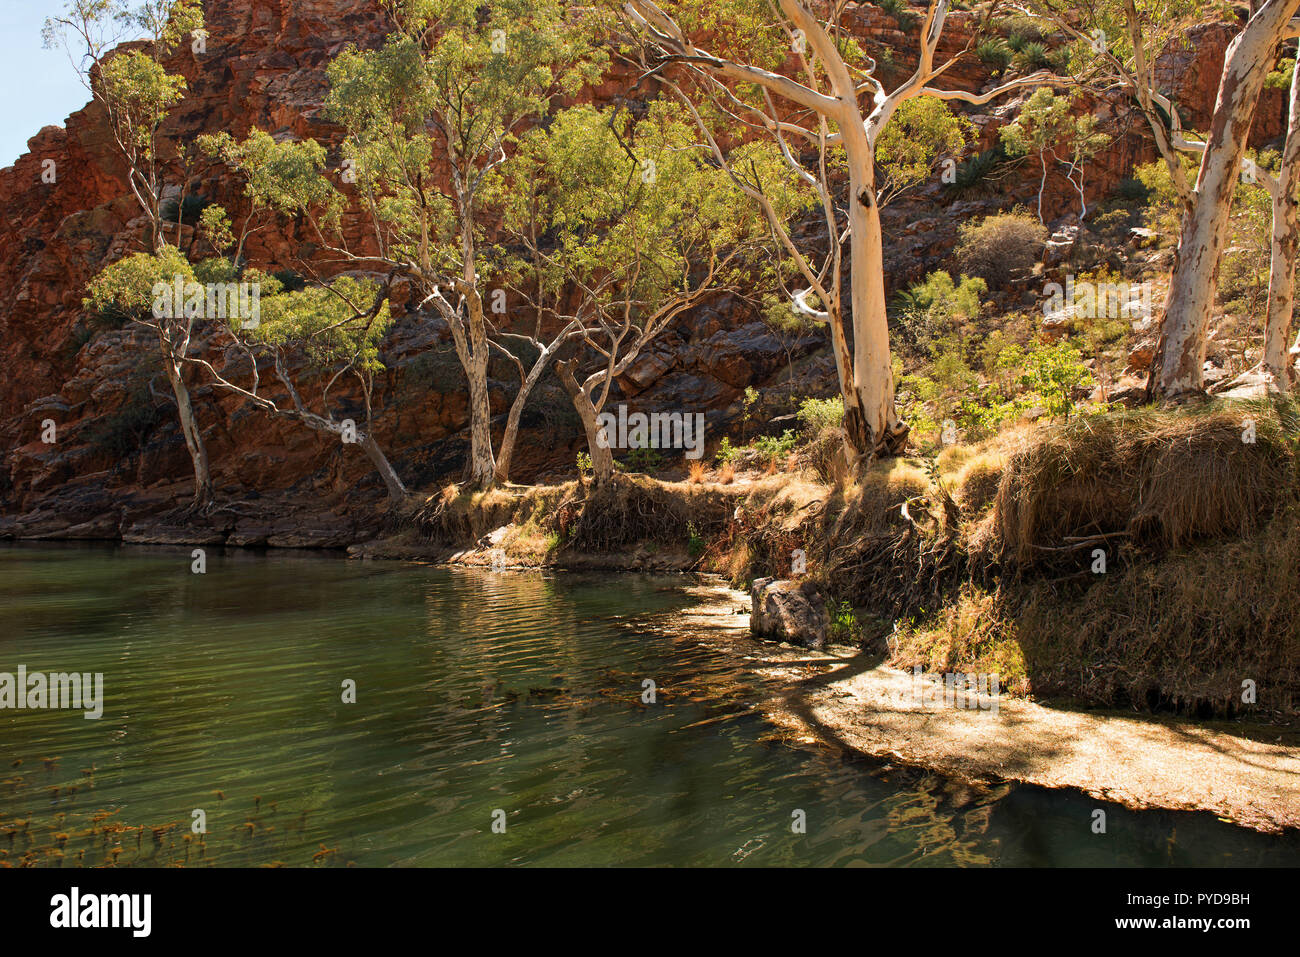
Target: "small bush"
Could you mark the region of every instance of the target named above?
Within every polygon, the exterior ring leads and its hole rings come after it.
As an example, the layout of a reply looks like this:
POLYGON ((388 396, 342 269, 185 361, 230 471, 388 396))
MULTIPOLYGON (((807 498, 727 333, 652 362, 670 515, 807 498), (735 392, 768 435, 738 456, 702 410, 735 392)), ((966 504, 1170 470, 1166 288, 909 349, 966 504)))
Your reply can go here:
POLYGON ((638 448, 630 450, 623 463, 627 471, 649 473, 661 470, 663 463, 663 457, 660 452, 652 448, 638 448))
POLYGON ((807 398, 800 403, 797 415, 804 426, 807 434, 814 437, 821 433, 824 429, 839 426, 842 422, 844 414, 843 400, 840 395, 825 399, 807 398))
POLYGON ((1005 69, 1011 61, 1013 52, 1007 44, 999 38, 990 38, 979 43, 976 48, 976 55, 982 62, 998 69, 1005 69))
POLYGON ((1047 229, 1026 211, 1017 210, 1009 213, 1000 213, 986 217, 979 222, 962 226, 957 251, 957 258, 962 272, 983 278, 993 287, 1005 287, 1015 274, 1030 269, 1040 259, 1049 235, 1047 229))
POLYGON ((1007 160, 1005 149, 1000 142, 991 148, 980 152, 963 161, 957 165, 953 187, 962 191, 971 189, 981 183, 999 166, 1007 160))
POLYGON ((842 601, 837 609, 831 608, 831 620, 828 632, 828 637, 831 642, 837 644, 851 644, 859 638, 859 625, 855 614, 848 601, 842 601))
POLYGON ((770 465, 785 459, 793 449, 796 442, 796 434, 791 430, 786 430, 781 437, 765 436, 760 437, 752 444, 763 460, 770 465))
POLYGON ((1051 66, 1052 62, 1045 44, 1038 41, 1027 41, 1016 51, 1012 61, 1017 68, 1025 71, 1045 68, 1051 66))

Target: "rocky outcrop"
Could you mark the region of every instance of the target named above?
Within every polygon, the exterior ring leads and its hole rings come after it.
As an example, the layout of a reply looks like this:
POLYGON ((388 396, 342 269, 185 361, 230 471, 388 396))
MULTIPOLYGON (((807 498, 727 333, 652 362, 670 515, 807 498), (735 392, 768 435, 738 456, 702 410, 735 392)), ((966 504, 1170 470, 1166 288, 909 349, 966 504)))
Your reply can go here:
MULTIPOLYGON (((100 110, 91 105, 32 137, 29 152, 0 175, 0 428, 0 534, 118 537, 134 535, 142 514, 162 515, 188 498, 189 458, 162 379, 139 332, 96 327, 80 306, 86 283, 101 267, 136 248, 141 226, 100 110), (56 426, 56 442, 42 441, 49 422, 56 426), (43 181, 51 160, 55 181, 43 181)), ((168 66, 186 77, 189 93, 164 130, 168 141, 190 145, 200 133, 226 130, 242 137, 254 126, 285 136, 314 137, 334 149, 341 134, 322 117, 326 64, 348 43, 377 46, 389 27, 378 0, 206 0, 207 50, 199 55, 184 47, 168 66)), ((189 382, 221 503, 248 503, 265 494, 289 512, 309 510, 292 531, 258 516, 212 533, 248 543, 328 542, 345 534, 328 514, 355 529, 368 523, 384 491, 363 453, 286 422, 272 420, 194 377, 189 382)), ((705 411, 712 443, 740 416, 743 389, 785 386, 787 360, 795 360, 801 393, 830 393, 836 384, 820 333, 789 342, 776 339, 743 296, 722 296, 688 314, 620 378, 613 402, 626 401, 644 410, 705 411)), ((375 433, 409 488, 420 489, 459 476, 467 443, 468 409, 447 328, 433 316, 403 309, 398 302, 394 329, 381 348, 386 371, 377 384, 375 433)), ((1024 169, 996 187, 961 194, 938 182, 926 184, 884 210, 887 278, 895 289, 944 264, 962 223, 1008 205, 1033 176, 1024 169)), ((571 469, 582 435, 566 394, 548 378, 539 386, 524 418, 514 475, 526 481, 571 469)), ((849 4, 844 23, 879 60, 886 84, 902 80, 916 62, 916 36, 875 5, 849 4)), ((255 265, 270 270, 295 268, 308 246, 292 222, 254 232, 246 253, 255 265)), ((1195 48, 1177 99, 1193 109, 1213 98, 1214 69, 1227 37, 1211 29, 1195 48)), ((242 189, 221 165, 202 162, 185 172, 174 162, 168 179, 237 213, 242 189)), ((1127 138, 1097 162, 1089 187, 1101 195, 1141 158, 1142 142, 1127 138)), ((967 54, 944 77, 948 84, 981 91, 999 80, 977 57, 967 54)), ((968 44, 977 14, 952 12, 938 54, 955 55, 968 44)), ((492 368, 491 407, 503 419, 517 384, 512 366, 499 361, 492 368)), ((986 147, 1015 107, 1012 99, 971 114, 986 147)), ((615 73, 584 95, 604 103, 629 92, 630 78, 615 73)), ((1050 183, 1044 203, 1051 217, 1068 211, 1075 199, 1068 183, 1050 183)), ((358 219, 344 225, 350 245, 363 249, 368 240, 358 219)), ((219 367, 228 360, 213 344, 196 344, 219 367)), ((1267 93, 1260 112, 1281 114, 1280 98, 1267 93)), ((344 393, 338 399, 360 415, 361 397, 344 393)), ((813 242, 821 225, 812 216, 806 228, 813 242)), ((1256 124, 1265 134, 1277 125, 1270 119, 1256 124)))

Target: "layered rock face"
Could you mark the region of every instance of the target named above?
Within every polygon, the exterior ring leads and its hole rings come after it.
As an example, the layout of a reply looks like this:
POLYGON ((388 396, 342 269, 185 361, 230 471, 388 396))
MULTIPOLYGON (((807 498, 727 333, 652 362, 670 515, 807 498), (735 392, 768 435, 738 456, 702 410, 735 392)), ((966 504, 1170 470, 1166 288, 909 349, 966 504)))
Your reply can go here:
MULTIPOLYGON (((141 223, 100 109, 91 105, 34 135, 28 152, 0 178, 0 506, 0 534, 181 540, 196 536, 155 518, 188 498, 191 475, 186 450, 151 345, 138 329, 95 329, 81 304, 87 282, 101 267, 138 248, 141 223), (56 441, 44 442, 52 422, 56 441)), ((225 130, 240 138, 253 127, 337 146, 341 133, 322 118, 327 63, 349 43, 378 46, 388 29, 377 0, 206 0, 207 50, 198 54, 184 48, 168 66, 187 78, 189 93, 168 122, 165 140, 191 145, 199 134, 225 130)), ((241 544, 342 544, 373 525, 382 490, 362 452, 250 409, 234 397, 211 390, 196 373, 191 379, 196 412, 207 443, 219 499, 231 505, 210 529, 211 539, 241 544)), ((787 359, 805 357, 799 391, 830 393, 835 373, 816 335, 793 343, 777 341, 742 298, 723 296, 686 316, 629 370, 615 399, 646 409, 706 411, 711 442, 721 438, 745 387, 785 384, 787 359)), ((376 433, 408 485, 418 489, 459 476, 467 443, 468 407, 446 327, 432 316, 400 311, 382 356, 388 370, 376 387, 376 433)), ((1005 206, 1037 176, 1029 171, 980 199, 954 197, 936 182, 886 211, 887 274, 896 287, 937 267, 953 245, 961 222, 1005 206)), ((580 425, 564 393, 548 378, 529 406, 514 466, 517 479, 530 481, 569 467, 582 443, 580 425)), ((885 83, 901 80, 915 62, 915 39, 876 6, 850 5, 845 22, 866 44, 895 48, 885 83)), ((270 270, 294 268, 307 240, 291 222, 256 232, 246 251, 252 264, 270 270)), ((241 186, 219 165, 204 162, 186 172, 176 165, 168 180, 239 214, 241 186)), ((1194 110, 1212 106, 1223 42, 1199 44, 1179 101, 1194 110)), ((1101 197, 1146 154, 1141 140, 1123 139, 1097 163, 1089 185, 1101 197)), ((975 91, 994 83, 981 61, 969 55, 944 79, 975 91)), ((939 56, 957 54, 969 41, 972 14, 951 15, 939 56)), ((517 384, 510 365, 493 367, 492 407, 503 416, 517 384)), ((999 101, 975 118, 987 146, 1011 109, 999 101)), ((1075 195, 1064 180, 1050 184, 1045 207, 1053 217, 1071 209, 1075 195)), ((589 94, 600 103, 628 93, 632 79, 615 75, 589 94)), ((1281 95, 1261 105, 1265 135, 1283 118, 1281 95)), ((367 241, 359 220, 346 227, 353 246, 367 241)), ((217 365, 221 355, 200 341, 217 365)))

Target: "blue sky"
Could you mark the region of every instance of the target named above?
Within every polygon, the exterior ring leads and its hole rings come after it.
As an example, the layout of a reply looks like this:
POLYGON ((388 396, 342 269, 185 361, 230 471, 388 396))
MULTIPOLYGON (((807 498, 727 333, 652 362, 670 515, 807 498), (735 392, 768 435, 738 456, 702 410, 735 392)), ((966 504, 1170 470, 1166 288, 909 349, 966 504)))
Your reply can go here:
POLYGON ((42 46, 41 31, 45 18, 63 9, 62 0, 0 0, 0 110, 0 167, 9 166, 27 149, 27 140, 47 125, 63 125, 65 118, 89 101, 89 92, 81 85, 63 50, 45 50, 42 46))

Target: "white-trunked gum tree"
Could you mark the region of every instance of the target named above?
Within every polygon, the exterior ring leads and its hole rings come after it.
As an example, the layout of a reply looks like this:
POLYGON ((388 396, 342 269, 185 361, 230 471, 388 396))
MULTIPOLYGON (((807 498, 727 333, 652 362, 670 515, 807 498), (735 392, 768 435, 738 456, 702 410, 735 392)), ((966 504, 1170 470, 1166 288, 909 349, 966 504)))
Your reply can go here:
MULTIPOLYGON (((614 475, 613 438, 598 423, 617 378, 683 313, 724 290, 770 278, 771 235, 765 217, 713 159, 689 113, 673 100, 662 98, 635 105, 639 120, 628 109, 579 106, 558 113, 549 125, 522 136, 512 172, 529 190, 500 179, 504 228, 517 252, 510 266, 517 290, 539 315, 548 315, 564 339, 582 342, 579 354, 556 365, 582 421, 598 485, 614 475)), ((814 199, 789 173, 771 146, 757 143, 738 146, 731 159, 765 185, 776 215, 785 218, 814 199)))
POLYGON ((146 0, 133 6, 124 0, 67 0, 62 13, 46 20, 44 32, 45 45, 65 49, 76 72, 107 119, 113 149, 121 161, 129 191, 141 211, 141 249, 106 267, 91 283, 86 302, 88 308, 114 308, 133 323, 149 329, 155 337, 194 474, 193 508, 202 511, 212 506, 213 494, 207 451, 183 372, 199 317, 180 309, 163 314, 153 308, 149 290, 155 282, 172 283, 177 276, 193 280, 183 255, 166 240, 163 206, 168 157, 162 128, 173 108, 184 98, 188 83, 182 75, 169 73, 162 60, 175 52, 185 39, 204 28, 203 10, 198 0, 146 0), (139 37, 137 44, 118 47, 119 41, 139 37))
POLYGON ((382 0, 396 27, 377 49, 347 48, 330 63, 326 115, 345 132, 337 178, 349 205, 346 216, 363 224, 364 243, 346 241, 338 219, 322 220, 320 205, 304 201, 299 210, 312 224, 322 260, 352 270, 407 279, 419 296, 417 311, 430 310, 447 323, 467 383, 470 419, 470 448, 465 477, 471 487, 490 488, 500 480, 492 440, 487 368, 498 323, 487 304, 490 291, 503 283, 488 237, 483 191, 490 177, 511 164, 511 139, 543 119, 557 98, 573 95, 601 74, 604 57, 594 43, 593 24, 555 0, 505 0, 486 9, 469 0, 382 0))
POLYGON ((1123 89, 1146 120, 1182 210, 1181 231, 1159 340, 1148 389, 1152 397, 1174 399, 1203 392, 1207 329, 1213 312, 1238 175, 1244 175, 1268 192, 1273 210, 1268 308, 1263 325, 1263 356, 1260 366, 1271 389, 1288 392, 1294 385, 1294 355, 1288 348, 1292 321, 1300 200, 1300 178, 1294 167, 1300 148, 1300 94, 1293 71, 1286 135, 1278 171, 1262 170, 1247 153, 1247 141, 1261 91, 1283 41, 1300 36, 1300 4, 1291 0, 1262 0, 1253 4, 1226 52, 1209 130, 1203 137, 1186 132, 1170 90, 1160 89, 1156 69, 1158 57, 1184 41, 1185 32, 1206 16, 1205 4, 1193 0, 1033 0, 1019 8, 1027 15, 1042 18, 1071 37, 1078 53, 1075 61, 1082 78, 1102 89, 1123 89), (1182 155, 1197 156, 1197 174, 1192 182, 1184 167, 1182 155))
POLYGON ((732 132, 759 129, 771 135, 790 170, 820 195, 830 249, 820 264, 797 244, 787 224, 758 187, 746 183, 711 135, 716 161, 736 175, 736 181, 759 204, 806 286, 793 295, 794 306, 829 326, 844 407, 845 455, 854 470, 878 456, 899 454, 906 447, 908 429, 895 410, 893 371, 887 319, 880 204, 883 185, 877 169, 878 146, 890 124, 908 105, 927 98, 981 105, 1018 89, 1054 81, 1046 71, 1014 79, 978 93, 944 87, 941 79, 968 50, 942 60, 936 55, 949 10, 948 0, 932 0, 919 26, 919 62, 910 76, 890 91, 877 76, 877 63, 841 30, 842 1, 815 4, 801 0, 731 0, 721 5, 694 0, 660 4, 647 0, 627 0, 624 14, 643 42, 642 61, 645 68, 695 109, 703 129, 724 121, 732 132), (703 28, 712 28, 717 49, 701 48, 690 38, 703 28), (845 172, 849 194, 841 203, 831 172, 845 172), (849 294, 842 289, 841 268, 847 256, 850 278, 849 294), (801 159, 806 149, 814 154, 810 164, 801 159))

